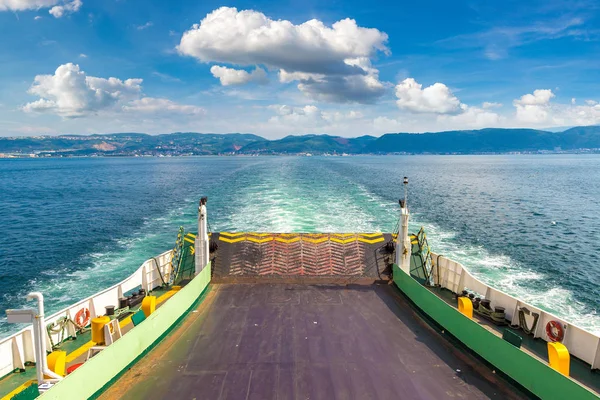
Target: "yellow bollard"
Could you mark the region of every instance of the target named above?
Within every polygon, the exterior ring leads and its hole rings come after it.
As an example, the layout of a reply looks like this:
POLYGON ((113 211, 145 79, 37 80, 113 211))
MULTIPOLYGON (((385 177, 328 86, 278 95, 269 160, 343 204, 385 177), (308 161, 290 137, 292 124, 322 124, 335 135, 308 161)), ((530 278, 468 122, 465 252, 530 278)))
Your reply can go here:
POLYGON ((550 367, 556 370, 566 376, 569 376, 570 370, 570 356, 567 348, 562 343, 558 342, 548 342, 548 353, 549 363, 550 367))
POLYGON ((472 319, 473 313, 473 306, 472 302, 469 298, 465 297, 458 297, 458 310, 464 315, 471 319, 472 319))
POLYGON ((104 330, 105 325, 110 322, 110 317, 106 316, 101 316, 96 318, 92 319, 91 326, 92 335, 91 340, 93 342, 100 345, 105 343, 104 330))
POLYGON ((66 374, 66 355, 67 355, 66 351, 54 351, 47 356, 47 362, 48 368, 56 374, 64 377, 66 374))
POLYGON ((152 314, 155 310, 156 306, 156 297, 154 296, 146 296, 142 301, 142 305, 141 307, 143 311, 145 316, 147 317, 152 314))

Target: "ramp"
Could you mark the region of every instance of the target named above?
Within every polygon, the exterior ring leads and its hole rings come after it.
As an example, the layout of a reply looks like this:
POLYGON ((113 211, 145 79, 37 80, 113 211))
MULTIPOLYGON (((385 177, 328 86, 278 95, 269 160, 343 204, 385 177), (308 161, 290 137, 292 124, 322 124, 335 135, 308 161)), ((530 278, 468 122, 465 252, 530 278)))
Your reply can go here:
POLYGON ((392 239, 392 234, 376 233, 337 233, 333 234, 287 233, 222 232, 212 234, 210 241, 217 244, 217 250, 211 254, 213 269, 213 280, 221 282, 238 278, 251 277, 297 278, 302 277, 324 278, 341 277, 370 278, 374 280, 388 278, 393 260, 393 249, 387 245, 392 239))

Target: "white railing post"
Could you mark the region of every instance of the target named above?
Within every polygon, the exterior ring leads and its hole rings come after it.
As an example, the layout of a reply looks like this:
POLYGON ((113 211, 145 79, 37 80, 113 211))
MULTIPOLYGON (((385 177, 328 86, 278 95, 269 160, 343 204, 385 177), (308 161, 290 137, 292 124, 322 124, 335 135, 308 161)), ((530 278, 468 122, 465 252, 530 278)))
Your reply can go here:
POLYGON ((197 274, 201 272, 208 263, 209 259, 209 244, 207 222, 207 210, 206 205, 207 201, 207 197, 202 197, 200 201, 198 212, 198 233, 195 240, 195 273, 197 274))

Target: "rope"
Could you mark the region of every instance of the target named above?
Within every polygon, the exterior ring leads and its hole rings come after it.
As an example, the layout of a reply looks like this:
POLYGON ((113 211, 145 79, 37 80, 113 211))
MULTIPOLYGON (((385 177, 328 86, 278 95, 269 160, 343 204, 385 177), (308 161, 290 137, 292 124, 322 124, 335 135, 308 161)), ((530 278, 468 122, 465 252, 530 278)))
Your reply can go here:
POLYGON ((51 323, 46 326, 47 331, 51 345, 51 348, 54 349, 59 348, 66 339, 65 334, 67 326, 70 322, 76 328, 79 333, 83 333, 87 331, 87 329, 78 325, 71 319, 64 316, 55 321, 51 323), (54 343, 52 336, 54 334, 59 334, 59 338, 58 343, 54 343))
POLYGON ((534 333, 539 319, 540 315, 539 313, 531 313, 527 308, 523 307, 522 306, 519 310, 519 325, 523 330, 526 334, 530 334, 534 333), (527 323, 525 318, 525 314, 529 315, 533 315, 534 319, 531 329, 528 328, 527 323))

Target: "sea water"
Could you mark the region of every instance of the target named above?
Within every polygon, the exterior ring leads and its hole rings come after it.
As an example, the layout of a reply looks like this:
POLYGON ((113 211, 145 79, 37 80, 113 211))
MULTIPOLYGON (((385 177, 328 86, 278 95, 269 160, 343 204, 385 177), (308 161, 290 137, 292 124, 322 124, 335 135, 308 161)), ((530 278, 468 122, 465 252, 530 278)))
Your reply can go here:
POLYGON ((212 157, 142 158, 34 159, 0 160, 0 338, 16 330, 5 321, 5 309, 26 306, 25 294, 35 289, 45 294, 47 315, 124 279, 145 260, 173 247, 179 225, 195 232, 198 198, 207 195, 211 231, 320 232, 391 232, 397 224, 399 213, 398 199, 404 196, 402 177, 409 176, 408 200, 411 213, 410 230, 415 232, 423 225, 434 251, 461 262, 483 281, 600 335, 600 156, 574 155, 518 155, 512 156, 367 156, 345 157, 212 157))

